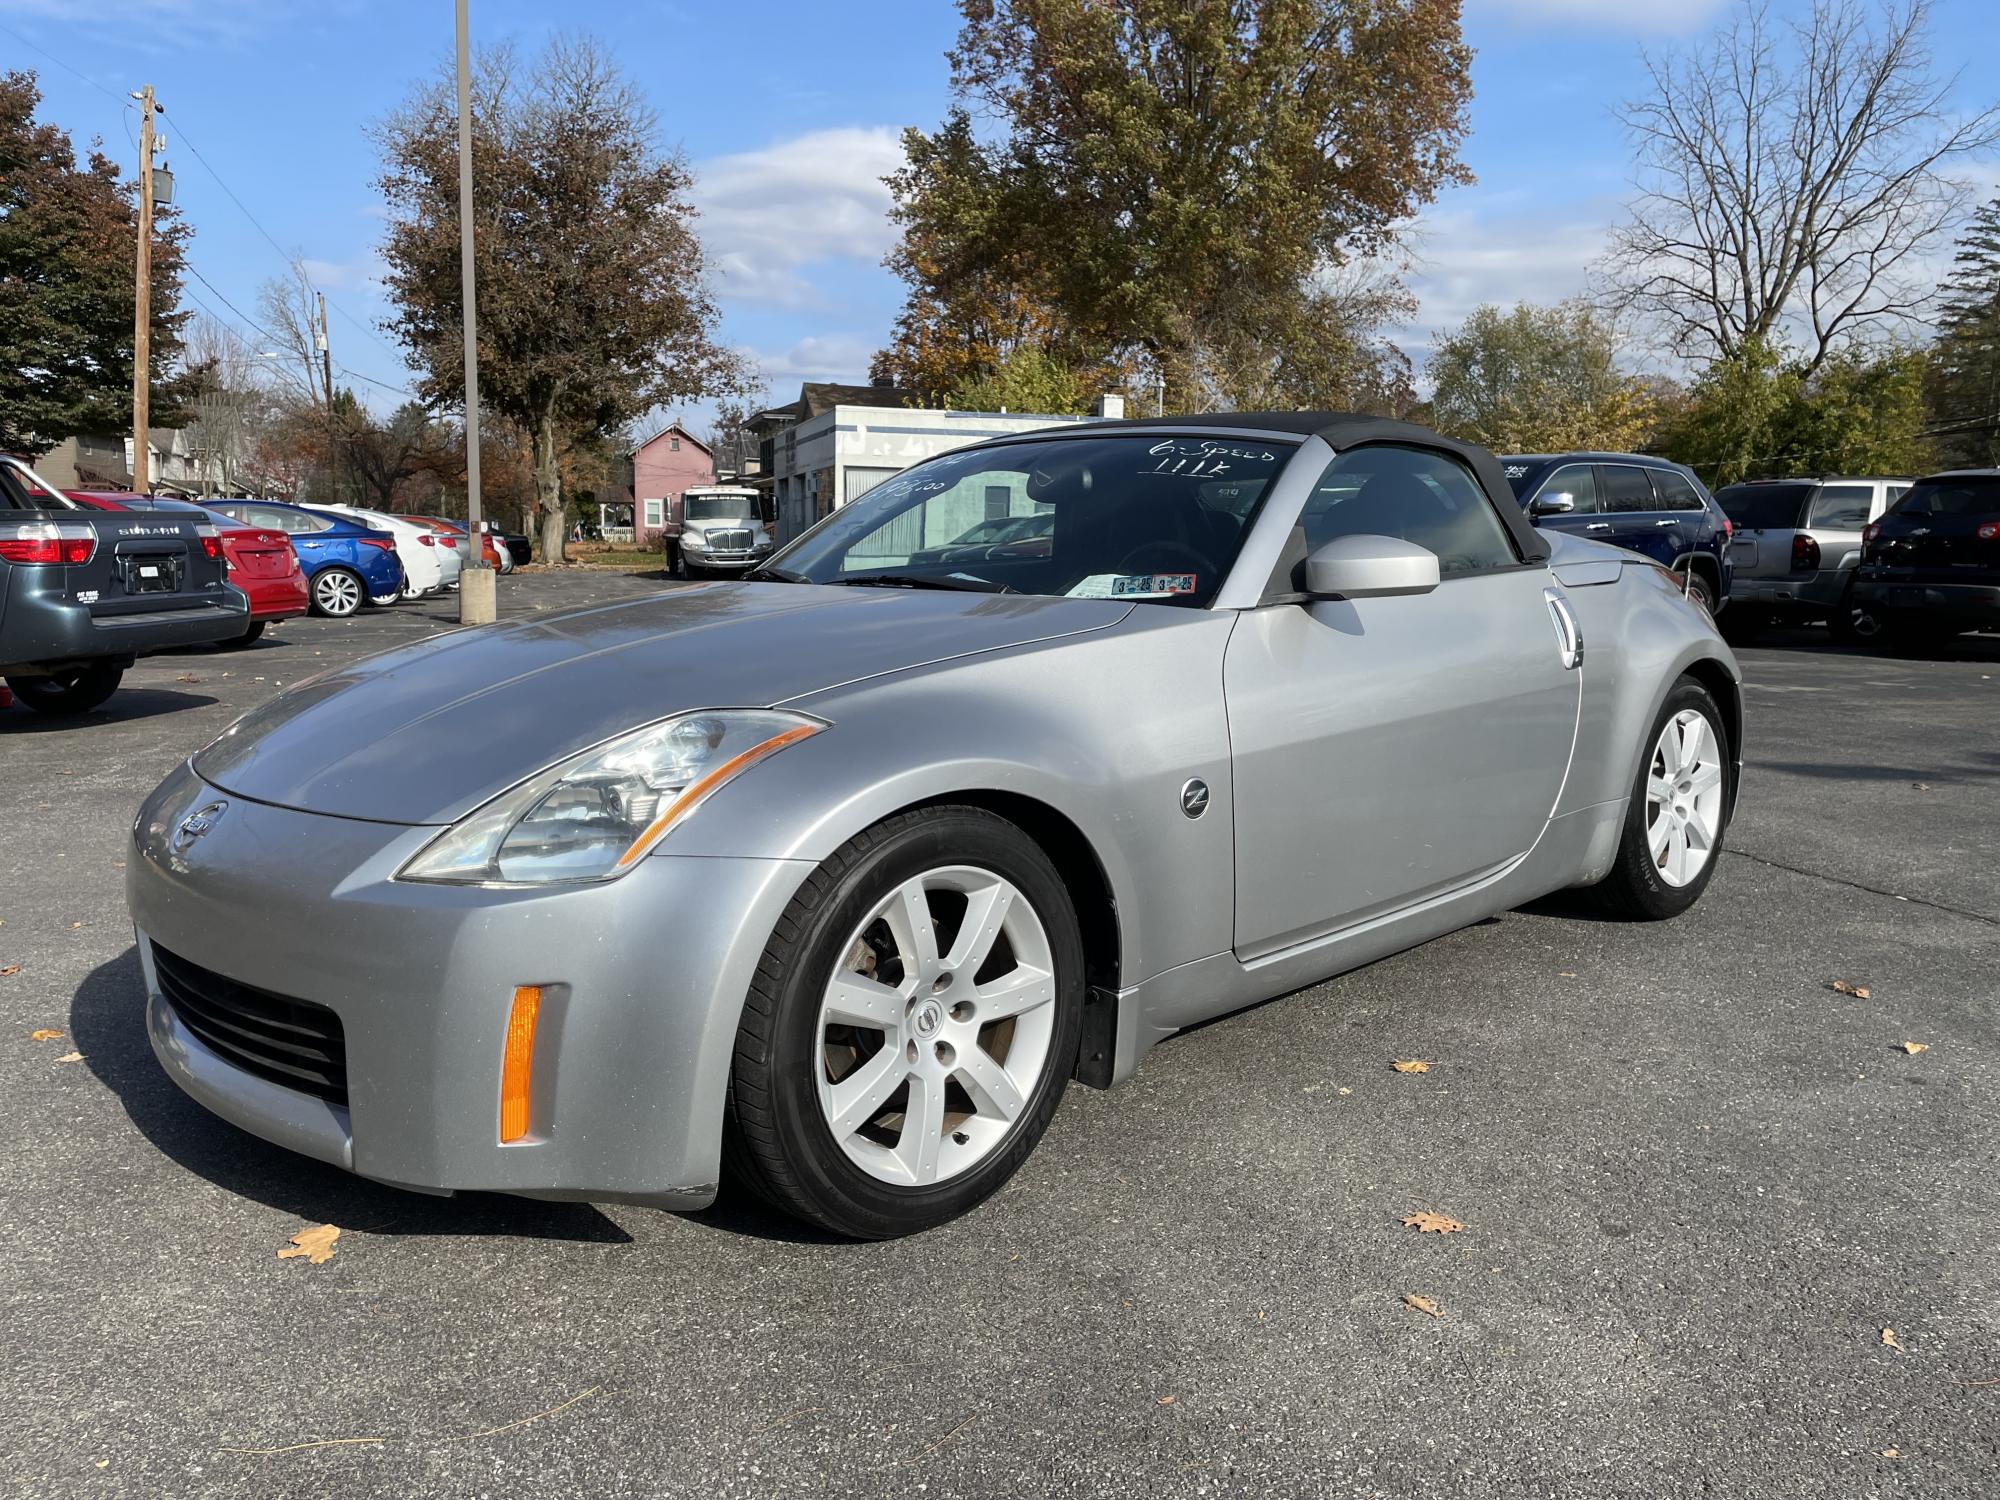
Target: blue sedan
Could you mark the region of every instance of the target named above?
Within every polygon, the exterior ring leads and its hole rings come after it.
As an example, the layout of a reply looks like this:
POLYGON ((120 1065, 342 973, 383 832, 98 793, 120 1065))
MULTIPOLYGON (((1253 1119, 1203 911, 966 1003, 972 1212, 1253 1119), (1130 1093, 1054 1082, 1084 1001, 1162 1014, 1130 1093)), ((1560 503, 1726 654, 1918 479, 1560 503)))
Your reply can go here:
POLYGON ((393 602, 403 590, 403 572, 391 534, 368 527, 348 517, 289 504, 258 500, 215 502, 210 508, 249 524, 282 530, 288 535, 308 580, 313 612, 340 619, 354 614, 365 602, 393 602))

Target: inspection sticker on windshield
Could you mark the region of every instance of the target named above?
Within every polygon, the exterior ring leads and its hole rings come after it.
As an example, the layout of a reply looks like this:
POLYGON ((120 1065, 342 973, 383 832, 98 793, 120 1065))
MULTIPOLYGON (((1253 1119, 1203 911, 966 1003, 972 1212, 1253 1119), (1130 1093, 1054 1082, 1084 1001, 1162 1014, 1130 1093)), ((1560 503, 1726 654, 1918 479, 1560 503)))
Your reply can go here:
POLYGON ((1197 575, 1189 573, 1134 575, 1089 575, 1067 592, 1069 597, 1142 599, 1194 593, 1197 588, 1197 575))

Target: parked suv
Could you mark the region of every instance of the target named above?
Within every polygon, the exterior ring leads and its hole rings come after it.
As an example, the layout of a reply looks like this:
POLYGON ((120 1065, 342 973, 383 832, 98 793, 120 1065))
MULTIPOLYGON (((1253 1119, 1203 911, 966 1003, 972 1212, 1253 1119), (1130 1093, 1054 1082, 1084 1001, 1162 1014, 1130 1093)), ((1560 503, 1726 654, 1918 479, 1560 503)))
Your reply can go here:
POLYGON ((174 513, 107 512, 81 507, 17 460, 0 457, 0 674, 20 701, 47 714, 80 714, 105 702, 136 657, 182 646, 229 640, 242 635, 250 622, 246 595, 226 582, 223 546, 216 528, 200 517, 174 513))
POLYGON ((2000 628, 2000 469, 1952 471, 1919 479, 1882 519, 1866 528, 1864 552, 1851 589, 1857 608, 1876 611, 1886 632, 1908 640, 1941 639, 1972 630, 2000 628))
POLYGON ((1739 640, 1768 624, 1826 620, 1836 639, 1852 641, 1870 638, 1880 630, 1877 618, 1848 597, 1862 549, 1864 527, 1878 519, 1915 480, 1880 476, 1748 481, 1724 487, 1714 497, 1733 524, 1730 634, 1739 640))
POLYGON ((1730 599, 1729 521, 1690 469, 1661 458, 1631 454, 1569 453, 1553 455, 1513 455, 1501 460, 1516 497, 1538 527, 1569 532, 1636 551, 1686 576, 1686 589, 1715 615, 1730 599))

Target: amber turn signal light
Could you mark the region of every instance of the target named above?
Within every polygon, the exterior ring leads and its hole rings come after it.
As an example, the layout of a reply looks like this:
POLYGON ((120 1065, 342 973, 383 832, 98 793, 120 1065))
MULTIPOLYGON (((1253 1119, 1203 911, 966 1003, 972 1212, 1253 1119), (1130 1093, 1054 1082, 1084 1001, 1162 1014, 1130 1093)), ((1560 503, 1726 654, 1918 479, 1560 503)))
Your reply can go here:
POLYGON ((521 986, 515 988, 506 1036, 501 1083, 499 1134, 502 1144, 518 1141, 528 1133, 532 1060, 542 990, 539 986, 521 986))

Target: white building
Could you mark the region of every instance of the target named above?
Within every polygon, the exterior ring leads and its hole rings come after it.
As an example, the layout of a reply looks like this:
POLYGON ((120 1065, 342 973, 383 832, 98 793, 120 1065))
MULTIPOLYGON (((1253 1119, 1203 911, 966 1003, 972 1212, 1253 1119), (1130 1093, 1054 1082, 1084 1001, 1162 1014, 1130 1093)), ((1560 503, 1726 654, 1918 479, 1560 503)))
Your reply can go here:
MULTIPOLYGON (((914 463, 984 439, 1100 419, 1093 417, 951 411, 863 405, 835 404, 775 432, 770 438, 769 478, 772 482, 778 542, 788 541, 820 518, 914 463)), ((1102 416, 1122 417, 1122 399, 1114 396, 1100 401, 1102 416)))

